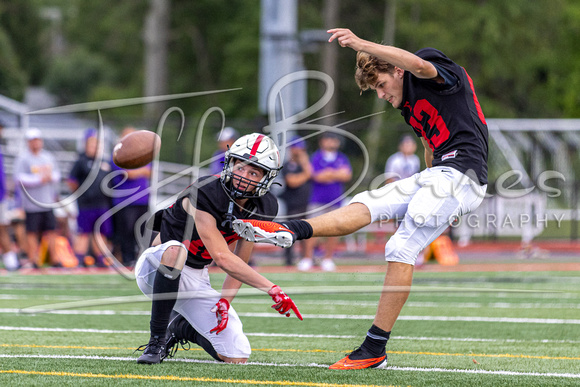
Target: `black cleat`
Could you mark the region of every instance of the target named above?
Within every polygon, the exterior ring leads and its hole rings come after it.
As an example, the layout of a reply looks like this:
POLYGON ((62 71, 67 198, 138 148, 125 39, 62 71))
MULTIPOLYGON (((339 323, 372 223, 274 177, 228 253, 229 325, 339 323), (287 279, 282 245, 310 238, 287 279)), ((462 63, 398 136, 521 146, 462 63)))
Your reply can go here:
POLYGON ((137 359, 137 363, 142 364, 159 364, 165 359, 166 355, 166 345, 165 338, 161 338, 158 336, 151 336, 148 344, 138 347, 135 351, 144 351, 142 355, 137 359))
POLYGON ((170 317, 170 322, 169 322, 165 338, 166 342, 165 357, 173 358, 175 354, 181 344, 183 350, 190 350, 190 345, 187 339, 180 337, 181 328, 181 324, 186 321, 184 317, 177 313, 178 312, 173 311, 170 317), (185 347, 187 344, 187 348, 185 347))

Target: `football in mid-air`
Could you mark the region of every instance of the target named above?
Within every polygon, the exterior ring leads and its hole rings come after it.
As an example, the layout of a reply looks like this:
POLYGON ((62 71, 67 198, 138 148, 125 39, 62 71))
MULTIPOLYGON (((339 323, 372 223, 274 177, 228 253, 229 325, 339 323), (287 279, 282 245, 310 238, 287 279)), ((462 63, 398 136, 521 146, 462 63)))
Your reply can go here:
POLYGON ((139 130, 128 134, 122 138, 116 145, 113 150, 113 162, 118 166, 125 169, 134 169, 142 167, 151 162, 159 152, 161 144, 161 139, 155 132, 144 130, 139 130))

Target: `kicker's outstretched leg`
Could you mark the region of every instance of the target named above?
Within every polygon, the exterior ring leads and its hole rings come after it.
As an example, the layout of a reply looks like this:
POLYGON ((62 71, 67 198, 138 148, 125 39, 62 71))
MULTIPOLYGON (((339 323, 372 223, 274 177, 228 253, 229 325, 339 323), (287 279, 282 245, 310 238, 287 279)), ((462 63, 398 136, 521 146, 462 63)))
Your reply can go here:
POLYGON ((312 237, 325 237, 342 236, 350 234, 366 226, 371 223, 371 215, 367 206, 361 203, 352 203, 346 206, 322 215, 306 220, 291 220, 279 223, 269 221, 249 220, 239 219, 233 222, 234 230, 243 238, 249 241, 267 243, 286 248, 291 246, 297 240, 308 239, 312 237))

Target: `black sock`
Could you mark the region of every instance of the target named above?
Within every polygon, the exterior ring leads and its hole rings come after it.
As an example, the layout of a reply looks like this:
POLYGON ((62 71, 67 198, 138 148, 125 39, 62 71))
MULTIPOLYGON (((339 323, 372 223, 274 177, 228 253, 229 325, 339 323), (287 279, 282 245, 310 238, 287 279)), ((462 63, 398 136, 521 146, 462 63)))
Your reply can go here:
MULTIPOLYGON (((174 279, 171 279, 165 276, 159 271, 156 272, 153 287, 153 296, 150 325, 151 336, 165 337, 170 314, 175 305, 179 288, 179 275, 176 275, 174 279)), ((176 269, 164 265, 159 265, 174 273, 176 269)))
POLYGON ((390 336, 391 332, 387 332, 378 327, 373 324, 367 333, 367 335, 362 345, 366 349, 372 354, 378 357, 383 355, 385 351, 385 347, 390 336))
POLYGON ((281 224, 290 230, 295 233, 296 239, 297 240, 307 239, 311 238, 313 234, 313 230, 311 225, 307 221, 301 220, 289 220, 282 223, 281 224))
POLYGON ((176 326, 175 331, 176 336, 178 340, 184 339, 196 343, 215 359, 219 361, 223 361, 219 357, 216 351, 213 347, 210 341, 206 339, 203 335, 199 334, 194 328, 184 317, 180 315, 179 317, 180 321, 176 322, 176 326))

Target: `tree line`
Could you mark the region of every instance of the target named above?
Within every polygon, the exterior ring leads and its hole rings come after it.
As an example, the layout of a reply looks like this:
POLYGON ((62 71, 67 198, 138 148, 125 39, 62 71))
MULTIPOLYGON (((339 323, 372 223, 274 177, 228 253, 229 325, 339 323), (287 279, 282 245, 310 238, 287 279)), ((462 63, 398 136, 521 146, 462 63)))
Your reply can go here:
MULTIPOLYGON (((488 118, 574 118, 580 116, 580 2, 573 0, 440 0, 435 2, 427 0, 335 0, 339 26, 350 28, 361 37, 378 42, 384 41, 386 6, 396 11, 393 39, 395 44, 412 52, 427 46, 438 48, 466 69, 474 81, 480 102, 488 118)), ((43 86, 56 95, 62 104, 142 96, 144 89, 145 22, 154 1, 144 0, 120 1, 46 0, 3 0, 0 4, 0 94, 22 101, 27 86, 43 86)), ((258 66, 260 35, 260 1, 202 0, 170 0, 169 9, 167 73, 167 91, 172 94, 196 91, 241 88, 239 92, 213 96, 203 103, 198 100, 181 100, 180 106, 188 116, 198 117, 211 106, 220 106, 231 120, 254 131, 266 122, 258 110, 258 66)), ((360 96, 353 79, 355 53, 339 49, 336 66, 336 105, 343 121, 373 113, 375 96, 370 91, 360 96)), ((299 30, 330 28, 324 24, 327 0, 298 0, 299 30)), ((303 53, 307 69, 322 70, 324 51, 320 45, 303 53)), ((134 107, 111 113, 115 119, 128 121, 142 119, 142 108, 134 107)), ((398 112, 386 109, 383 125, 398 133, 402 128, 398 112)), ((349 128, 364 137, 369 123, 362 121, 349 128)), ((393 136, 381 136, 381 146, 394 150, 393 136)), ((308 98, 316 101, 318 90, 313 86, 308 98)))

